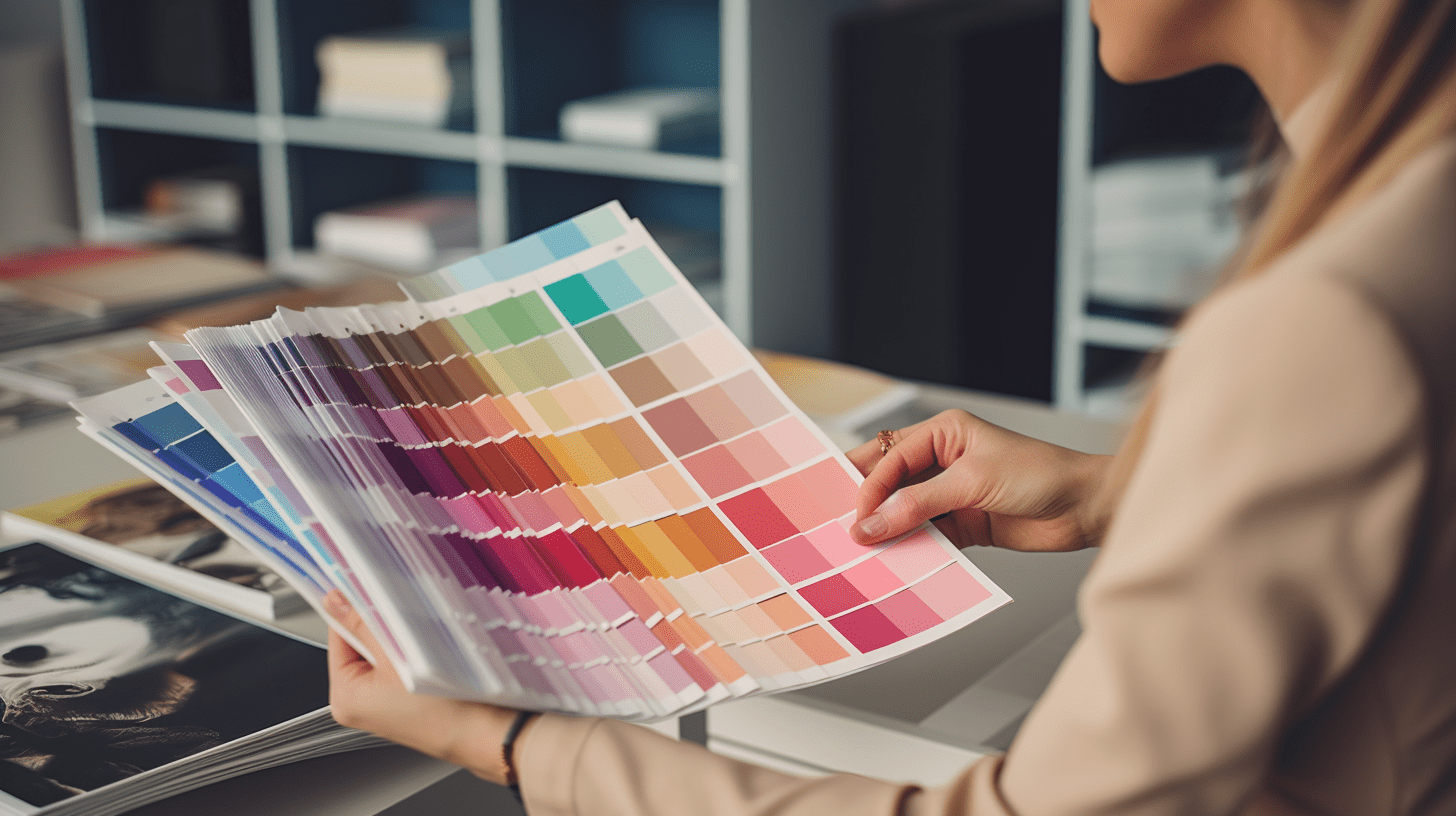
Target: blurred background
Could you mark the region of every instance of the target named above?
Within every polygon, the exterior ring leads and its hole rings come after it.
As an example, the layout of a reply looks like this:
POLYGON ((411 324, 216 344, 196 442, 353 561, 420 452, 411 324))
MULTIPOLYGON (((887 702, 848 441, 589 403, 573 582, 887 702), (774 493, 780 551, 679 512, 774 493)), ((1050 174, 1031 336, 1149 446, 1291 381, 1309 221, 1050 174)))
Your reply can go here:
MULTIPOLYGON (((1145 355, 1168 344, 1180 315, 1216 283, 1220 264, 1240 239, 1238 204, 1248 186, 1246 135, 1262 111, 1252 86, 1237 72, 1218 69, 1130 89, 1097 71, 1084 0, 30 0, 0 0, 0 311, 0 348, 35 354, 39 344, 144 322, 163 333, 202 319, 243 319, 278 302, 334 303, 391 297, 392 281, 504 243, 614 198, 643 222, 729 325, 749 345, 862 366, 897 377, 1006 394, 1100 416, 1124 416, 1133 397, 1127 385, 1145 355), (65 308, 43 283, 115 258, 90 252, 96 247, 184 246, 208 258, 252 259, 268 284, 229 277, 181 302, 91 302, 87 320, 40 321, 28 298, 65 308), (207 301, 215 311, 199 316, 174 311, 207 301)), ((167 272, 134 259, 136 280, 167 272)))

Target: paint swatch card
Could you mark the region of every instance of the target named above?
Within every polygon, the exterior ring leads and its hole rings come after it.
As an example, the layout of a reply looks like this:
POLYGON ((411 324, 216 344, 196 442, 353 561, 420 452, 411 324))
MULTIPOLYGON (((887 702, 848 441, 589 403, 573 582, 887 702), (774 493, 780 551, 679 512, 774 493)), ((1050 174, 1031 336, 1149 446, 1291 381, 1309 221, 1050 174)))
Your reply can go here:
POLYGON ((929 525, 886 545, 866 549, 848 537, 859 476, 707 306, 642 227, 613 202, 483 255, 403 284, 410 300, 373 306, 286 311, 247 326, 190 331, 188 347, 161 348, 170 366, 157 377, 255 487, 322 584, 342 590, 370 621, 405 681, 417 690, 525 707, 643 720, 681 714, 716 701, 810 684, 866 668, 944 636, 1010 600, 929 525))

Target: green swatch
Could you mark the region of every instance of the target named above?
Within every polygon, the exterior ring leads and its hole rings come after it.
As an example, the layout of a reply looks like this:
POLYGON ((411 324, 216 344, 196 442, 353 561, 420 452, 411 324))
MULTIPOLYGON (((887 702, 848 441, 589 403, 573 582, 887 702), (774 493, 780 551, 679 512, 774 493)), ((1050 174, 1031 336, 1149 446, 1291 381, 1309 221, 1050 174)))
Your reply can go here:
POLYGON ((592 373, 594 368, 575 342, 564 333, 549 335, 546 340, 555 352, 556 357, 561 361, 572 378, 582 378, 592 373))
POLYGON ((487 308, 480 308, 465 315, 466 320, 489 349, 496 350, 509 345, 510 341, 490 314, 487 308))
POLYGON ((520 347, 519 351, 525 360, 546 387, 554 386, 572 377, 557 356, 554 350, 545 338, 539 338, 520 347))
POLYGON ((505 370, 515 385, 523 392, 528 392, 543 386, 539 378, 520 348, 509 348, 502 350, 495 355, 497 360, 505 370))
POLYGON ((541 334, 548 334, 562 327, 549 310, 537 292, 531 291, 516 298, 529 318, 541 334))
POLYGON ((630 335, 617 317, 609 314, 596 321, 578 327, 578 333, 603 365, 609 367, 642 353, 642 349, 630 335))
POLYGON ((541 334, 534 322, 527 313, 518 298, 510 298, 487 307, 490 314, 512 344, 518 345, 541 334))

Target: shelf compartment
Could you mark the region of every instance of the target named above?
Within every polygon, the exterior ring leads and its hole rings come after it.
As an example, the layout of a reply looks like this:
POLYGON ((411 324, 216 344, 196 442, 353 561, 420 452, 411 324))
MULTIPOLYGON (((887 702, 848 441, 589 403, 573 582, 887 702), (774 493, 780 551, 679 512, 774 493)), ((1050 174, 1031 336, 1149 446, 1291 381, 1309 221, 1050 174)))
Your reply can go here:
POLYGON ((545 139, 507 138, 504 143, 504 158, 508 164, 516 166, 705 185, 723 185, 730 176, 727 163, 722 159, 666 152, 636 150, 571 143, 545 139))
MULTIPOLYGON (((720 69, 719 0, 502 0, 505 130, 507 136, 554 140, 559 138, 558 118, 561 107, 569 101, 624 89, 642 87, 697 87, 718 89, 720 69)), ((669 152, 703 156, 719 156, 722 138, 716 135, 668 146, 669 152)))
POLYGON ((1096 165, 1124 156, 1210 151, 1237 147, 1248 143, 1250 127, 1265 108, 1257 89, 1244 73, 1226 66, 1213 66, 1174 78, 1126 86, 1110 78, 1098 63, 1093 70, 1092 164, 1096 165))
POLYGON ((1118 346, 1092 344, 1086 347, 1083 363, 1082 389, 1078 409, 1089 415, 1123 421, 1132 418, 1145 395, 1146 381, 1145 376, 1146 352, 1118 346))
POLYGON ((313 231, 315 219, 324 212, 419 193, 444 192, 477 192, 477 168, 473 162, 296 145, 288 149, 291 184, 292 245, 296 248, 313 248, 313 231))
MULTIPOLYGON (((382 125, 388 127, 391 123, 317 116, 320 76, 315 55, 320 42, 329 36, 385 28, 408 27, 435 30, 457 30, 468 33, 471 29, 470 0, 277 0, 284 113, 297 117, 308 117, 348 127, 382 125)), ((474 127, 474 110, 450 122, 445 132, 473 131, 474 127)))
POLYGON ((96 145, 100 157, 102 209, 98 232, 115 237, 124 232, 138 238, 147 237, 149 228, 140 229, 148 185, 157 179, 217 168, 229 168, 237 181, 241 210, 237 232, 223 234, 213 231, 177 231, 166 235, 166 229, 151 235, 152 239, 178 240, 257 255, 262 253, 262 217, 258 183, 259 153, 257 145, 246 142, 109 128, 97 128, 96 145))
POLYGON ((1168 347, 1174 341, 1174 332, 1170 327, 1136 321, 1096 315, 1086 315, 1083 324, 1083 341, 1089 344, 1111 348, 1142 352, 1157 350, 1168 347))
POLYGON ((84 0, 92 96, 97 98, 247 111, 256 110, 249 0, 84 0))
POLYGON ((721 189, 714 186, 560 172, 527 168, 514 168, 508 171, 511 238, 523 236, 606 202, 618 199, 629 213, 642 220, 667 253, 711 305, 722 314, 722 280, 721 189))

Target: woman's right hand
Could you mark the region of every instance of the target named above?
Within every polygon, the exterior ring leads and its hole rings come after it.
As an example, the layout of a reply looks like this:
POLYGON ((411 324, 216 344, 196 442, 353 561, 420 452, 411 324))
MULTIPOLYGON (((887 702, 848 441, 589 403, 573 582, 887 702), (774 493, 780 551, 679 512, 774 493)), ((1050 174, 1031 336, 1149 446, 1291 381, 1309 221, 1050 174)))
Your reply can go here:
POLYGON ((884 454, 875 439, 847 453, 850 459, 866 476, 857 497, 857 520, 850 532, 855 541, 868 545, 901 535, 930 519, 959 547, 992 545, 1019 551, 1055 552, 1076 550, 1096 544, 1104 524, 1092 506, 1109 457, 1080 453, 1007 430, 962 411, 951 410, 893 433, 894 445, 884 454))

